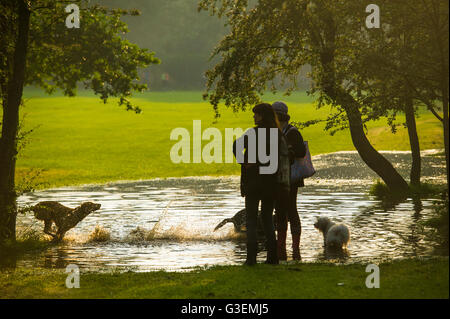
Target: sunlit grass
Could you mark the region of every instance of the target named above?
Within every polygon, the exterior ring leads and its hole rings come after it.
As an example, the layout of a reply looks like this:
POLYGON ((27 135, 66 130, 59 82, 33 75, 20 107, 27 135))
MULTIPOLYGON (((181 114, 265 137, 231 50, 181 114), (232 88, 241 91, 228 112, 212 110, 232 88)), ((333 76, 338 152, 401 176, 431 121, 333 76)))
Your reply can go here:
MULTIPOLYGON (((446 189, 447 189, 447 184, 442 184, 420 183, 420 185, 409 184, 409 196, 423 198, 436 197, 446 189)), ((397 199, 402 198, 403 194, 398 194, 392 193, 392 190, 388 188, 386 184, 380 180, 376 180, 371 186, 369 190, 369 194, 376 197, 380 200, 393 200, 397 199)))
POLYGON ((63 270, 35 269, 19 268, 12 272, 0 271, 0 298, 168 298, 243 298, 248 299, 257 298, 330 298, 334 299, 349 298, 449 298, 449 279, 448 258, 435 258, 430 260, 412 259, 379 264, 380 274, 380 289, 368 289, 365 284, 368 274, 365 270, 366 264, 337 265, 332 263, 305 263, 275 266, 260 264, 254 267, 242 266, 216 266, 211 269, 180 273, 161 272, 138 273, 129 272, 121 273, 81 273, 79 289, 66 289, 65 282, 68 275, 63 270))
MULTIPOLYGON (((133 100, 144 110, 142 114, 127 112, 112 100, 106 105, 91 94, 80 92, 80 96, 73 98, 57 95, 49 97, 36 90, 28 90, 21 116, 25 116, 24 130, 35 129, 29 136, 29 143, 18 156, 18 180, 32 169, 42 170, 36 183, 42 183, 39 188, 56 186, 124 180, 136 180, 163 177, 214 175, 236 175, 240 173, 238 164, 173 164, 170 159, 170 149, 177 141, 170 141, 170 133, 174 128, 182 127, 192 131, 192 120, 202 120, 202 128, 217 127, 223 132, 226 127, 234 128, 239 127, 244 129, 253 125, 252 111, 235 113, 220 106, 221 118, 215 124, 213 108, 201 99, 201 92, 154 92, 141 95, 133 100)), ((338 132, 334 137, 323 131, 324 124, 320 124, 302 130, 302 134, 309 143, 312 155, 348 150, 355 150, 348 131, 338 132)), ((369 139, 378 150, 409 150, 409 145, 407 131, 401 127, 395 136, 389 131, 384 120, 369 124, 369 139)), ((267 101, 284 100, 288 102, 292 120, 305 121, 319 118, 325 119, 331 110, 327 108, 316 110, 312 99, 302 92, 289 97, 267 95, 267 101)), ((422 149, 443 148, 442 125, 428 112, 423 110, 417 124, 422 149)))

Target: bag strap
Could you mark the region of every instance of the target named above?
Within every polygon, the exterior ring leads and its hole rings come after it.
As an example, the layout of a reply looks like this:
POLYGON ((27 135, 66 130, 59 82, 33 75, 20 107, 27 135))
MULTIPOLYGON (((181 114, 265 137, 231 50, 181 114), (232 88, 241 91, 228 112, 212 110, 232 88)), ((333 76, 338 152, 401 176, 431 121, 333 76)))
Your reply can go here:
POLYGON ((295 127, 289 124, 283 129, 283 131, 282 132, 284 136, 288 136, 287 135, 292 129, 296 129, 295 127))

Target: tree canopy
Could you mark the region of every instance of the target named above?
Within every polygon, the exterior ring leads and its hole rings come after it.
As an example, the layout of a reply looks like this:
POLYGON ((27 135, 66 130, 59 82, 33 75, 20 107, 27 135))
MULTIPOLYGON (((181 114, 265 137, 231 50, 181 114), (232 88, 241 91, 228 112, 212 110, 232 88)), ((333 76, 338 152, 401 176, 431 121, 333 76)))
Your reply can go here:
MULTIPOLYGON (((120 18, 125 15, 137 15, 138 11, 130 11, 118 9, 110 9, 97 5, 88 7, 83 1, 74 1, 81 6, 81 28, 67 28, 64 22, 68 15, 65 11, 66 2, 50 1, 34 1, 31 10, 25 85, 33 85, 41 87, 51 94, 56 88, 61 89, 65 94, 71 96, 75 95, 79 83, 98 94, 104 101, 111 96, 120 97, 120 101, 130 109, 139 110, 131 105, 127 99, 133 91, 142 91, 147 87, 138 82, 138 69, 160 62, 150 50, 141 48, 122 37, 128 32, 128 27, 120 18)), ((10 41, 2 41, 2 50, 7 61, 11 62, 14 49, 10 41)), ((18 24, 13 22, 17 19, 14 14, 8 16, 10 28, 8 34, 12 39, 18 24)), ((8 79, 8 73, 4 73, 0 82, 7 83, 8 79)), ((2 4, 11 11, 11 5, 2 4)))
MULTIPOLYGON (((448 60, 436 65, 436 59, 442 59, 444 55, 436 54, 438 48, 448 47, 448 2, 440 0, 426 0, 423 7, 416 7, 407 1, 379 1, 382 22, 386 16, 388 23, 383 24, 381 29, 366 29, 366 8, 369 2, 362 0, 351 1, 297 0, 262 0, 256 1, 236 0, 201 0, 199 7, 227 20, 231 31, 219 44, 214 52, 221 60, 207 72, 207 91, 205 95, 209 100, 218 114, 218 105, 220 101, 236 110, 245 109, 247 105, 258 103, 262 94, 267 90, 276 91, 279 87, 276 79, 280 78, 290 86, 287 92, 297 89, 296 76, 305 66, 312 65, 310 76, 314 83, 309 93, 317 94, 319 107, 330 104, 333 111, 327 119, 326 129, 333 131, 349 128, 355 146, 364 161, 379 174, 390 188, 405 190, 407 186, 404 180, 393 168, 370 144, 365 135, 364 125, 367 121, 391 114, 395 117, 396 109, 391 97, 404 95, 404 87, 415 88, 430 100, 439 99, 438 93, 432 94, 428 82, 418 87, 425 71, 431 71, 430 64, 435 70, 447 67, 439 76, 448 82, 448 60), (437 7, 441 13, 440 29, 447 20, 447 37, 434 38, 436 33, 432 33, 423 24, 437 7), (413 54, 405 54, 406 49, 401 50, 399 41, 392 41, 403 33, 412 33, 410 46, 415 50, 413 54), (411 75, 410 84, 404 79, 391 75, 400 71, 411 75), (413 23, 417 24, 414 29, 408 30, 413 23), (380 66, 380 60, 389 64, 380 66), (425 63, 429 67, 420 69, 425 63)), ((444 102, 444 115, 449 103, 445 101, 448 92, 440 95, 444 102)), ((435 74, 427 74, 426 77, 436 78, 435 74)))

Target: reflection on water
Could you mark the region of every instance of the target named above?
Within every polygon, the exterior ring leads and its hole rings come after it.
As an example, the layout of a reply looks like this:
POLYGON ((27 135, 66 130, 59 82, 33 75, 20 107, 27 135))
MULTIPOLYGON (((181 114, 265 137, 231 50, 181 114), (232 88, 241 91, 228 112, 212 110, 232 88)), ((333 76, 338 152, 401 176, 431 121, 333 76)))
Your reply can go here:
MULTIPOLYGON (((73 262, 86 269, 100 270, 112 267, 130 267, 136 271, 145 271, 159 269, 180 271, 206 265, 224 265, 241 264, 245 259, 245 241, 240 234, 235 234, 232 225, 228 224, 218 231, 213 233, 214 227, 223 219, 232 216, 244 206, 244 200, 239 195, 239 178, 178 178, 127 183, 113 183, 105 185, 61 188, 27 194, 18 199, 21 206, 47 200, 55 200, 72 208, 84 201, 101 202, 102 208, 90 215, 75 228, 66 234, 66 243, 50 248, 43 253, 26 255, 18 260, 16 264, 53 268, 61 268, 73 262), (97 224, 111 232, 111 240, 104 243, 90 243, 87 238, 97 224), (152 233, 147 240, 137 240, 129 235, 138 227, 152 233)), ((351 232, 351 241, 348 247, 348 256, 339 256, 349 262, 432 254, 430 244, 417 233, 416 222, 429 215, 432 200, 416 201, 411 200, 388 207, 367 194, 368 187, 376 177, 361 161, 355 152, 342 152, 313 157, 318 174, 306 181, 306 187, 299 191, 298 203, 302 226, 301 252, 303 261, 312 261, 327 258, 340 257, 324 254, 321 235, 313 226, 316 216, 329 216, 333 221, 347 224, 351 232)), ((424 156, 423 175, 427 180, 444 179, 445 167, 441 157, 424 156)), ((406 153, 388 153, 387 156, 404 176, 408 176, 410 155, 406 153)), ((29 214, 18 216, 18 227, 37 227, 42 230, 43 226, 29 214)), ((265 252, 261 252, 258 257, 261 262, 265 259, 265 252)), ((288 253, 290 257, 290 236, 288 236, 288 253)))

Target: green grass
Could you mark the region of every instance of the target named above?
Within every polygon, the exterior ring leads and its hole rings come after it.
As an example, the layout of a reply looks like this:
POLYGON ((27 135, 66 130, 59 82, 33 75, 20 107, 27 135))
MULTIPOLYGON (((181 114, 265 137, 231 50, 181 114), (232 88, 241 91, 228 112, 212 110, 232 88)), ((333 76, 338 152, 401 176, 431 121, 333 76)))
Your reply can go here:
MULTIPOLYGON (((218 176, 239 174, 239 166, 235 164, 173 164, 170 159, 170 149, 177 141, 170 141, 170 132, 177 127, 183 127, 192 131, 192 120, 202 120, 202 129, 212 126, 220 129, 240 127, 244 129, 253 125, 252 115, 251 111, 235 113, 221 106, 220 110, 222 115, 217 124, 213 124, 214 114, 210 105, 202 100, 200 92, 153 92, 140 95, 133 100, 144 110, 142 114, 127 112, 112 100, 107 104, 103 104, 97 97, 85 92, 74 98, 65 97, 59 94, 49 97, 37 90, 29 89, 25 91, 25 104, 20 113, 24 120, 24 130, 35 129, 28 137, 28 143, 19 156, 17 164, 18 170, 17 179, 23 179, 32 170, 43 170, 36 182, 41 184, 38 188, 89 183, 98 183, 121 180, 135 180, 168 177, 214 175, 218 176)), ((348 131, 339 132, 333 137, 323 131, 323 125, 318 125, 302 130, 303 137, 309 141, 312 155, 347 150, 354 150, 348 131)), ((402 128, 393 136, 386 127, 386 121, 380 121, 369 124, 369 139, 378 150, 409 150, 407 130, 402 128)), ((292 119, 298 121, 305 121, 318 118, 326 118, 330 111, 326 108, 316 110, 312 99, 303 93, 297 93, 289 97, 266 95, 267 101, 284 100, 288 102, 292 119)), ((422 111, 417 124, 422 149, 442 148, 443 144, 441 124, 428 112, 422 111)))
POLYGON ((183 298, 312 298, 449 298, 449 270, 448 257, 428 260, 412 259, 380 264, 380 288, 368 289, 365 285, 366 277, 370 274, 365 272, 366 265, 355 264, 351 265, 317 264, 311 263, 275 266, 262 264, 254 267, 242 266, 217 266, 207 270, 200 270, 187 273, 153 272, 145 273, 85 273, 81 270, 80 289, 67 289, 64 284, 67 277, 63 270, 33 269, 19 268, 14 271, 0 271, 0 298, 168 298, 172 299, 183 298))
MULTIPOLYGON (((447 184, 442 184, 420 183, 420 185, 415 185, 409 184, 409 191, 407 195, 413 198, 429 198, 436 197, 440 194, 447 189, 447 184)), ((381 200, 394 200, 403 198, 405 194, 396 194, 391 192, 393 191, 389 189, 385 183, 380 180, 376 180, 371 186, 368 193, 373 196, 374 196, 381 200)))

